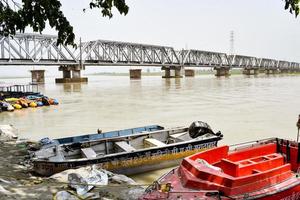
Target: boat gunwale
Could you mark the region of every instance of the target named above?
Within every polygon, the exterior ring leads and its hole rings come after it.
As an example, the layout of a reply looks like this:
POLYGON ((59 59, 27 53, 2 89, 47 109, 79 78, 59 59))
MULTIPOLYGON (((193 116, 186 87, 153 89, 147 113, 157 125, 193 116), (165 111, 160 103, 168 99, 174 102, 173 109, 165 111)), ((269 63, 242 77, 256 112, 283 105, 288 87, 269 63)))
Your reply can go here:
MULTIPOLYGON (((150 131, 138 132, 130 134, 131 135, 147 132, 153 132, 167 130, 164 126, 159 125, 155 124, 152 125, 148 125, 139 127, 124 129, 114 130, 101 133, 95 133, 79 135, 66 137, 52 139, 55 141, 58 141, 59 143, 59 140, 68 139, 74 138, 87 136, 98 135, 102 134, 105 135, 107 133, 118 132, 126 130, 131 130, 141 128, 145 128, 154 127, 154 126, 162 128, 163 129, 152 131, 150 131)), ((117 136, 112 137, 108 137, 98 138, 101 139, 106 139, 120 137, 124 137, 119 135, 117 136)), ((76 143, 74 142, 69 142, 65 143, 60 143, 56 145, 65 145, 73 143, 76 143)), ((84 142, 91 141, 93 140, 88 140, 86 141, 81 141, 84 142)), ((123 135, 127 137, 130 135, 123 135)), ((177 128, 176 126, 175 128, 177 128)), ((178 128, 180 128, 179 126, 178 128)), ((97 138, 96 140, 98 140, 97 138)))
MULTIPOLYGON (((109 140, 125 138, 136 136, 146 135, 149 134, 153 134, 166 131, 171 131, 177 129, 188 129, 188 127, 187 127, 181 126, 183 127, 179 127, 169 128, 165 129, 165 128, 161 130, 151 131, 139 132, 128 135, 119 136, 103 138, 87 140, 78 142, 73 142, 61 144, 57 144, 51 145, 48 147, 59 146, 66 146, 70 145, 74 143, 79 143, 83 144, 91 142, 96 142, 104 140, 109 141, 109 140)), ((44 147, 44 148, 48 148, 46 144, 44 147)), ((57 139, 52 139, 55 141, 57 141, 57 139)), ((125 130, 124 128, 123 130, 125 130)), ((77 137, 76 135, 75 137, 77 137)), ((70 138, 72 138, 71 136, 70 138)), ((42 148, 43 150, 43 147, 42 148)))
POLYGON ((116 156, 120 156, 133 153, 139 153, 153 150, 157 150, 162 149, 169 148, 174 146, 181 145, 189 143, 192 145, 193 143, 201 141, 207 141, 202 143, 215 142, 213 141, 217 142, 221 140, 222 139, 220 136, 212 135, 211 136, 206 138, 202 140, 193 139, 191 140, 180 142, 168 144, 166 146, 162 147, 155 147, 139 149, 135 151, 129 152, 121 152, 112 154, 108 154, 104 156, 101 157, 91 158, 73 159, 60 161, 51 161, 47 160, 37 159, 32 160, 32 162, 37 164, 44 163, 59 164, 66 163, 79 162, 77 163, 88 161, 93 161, 108 158, 116 156))

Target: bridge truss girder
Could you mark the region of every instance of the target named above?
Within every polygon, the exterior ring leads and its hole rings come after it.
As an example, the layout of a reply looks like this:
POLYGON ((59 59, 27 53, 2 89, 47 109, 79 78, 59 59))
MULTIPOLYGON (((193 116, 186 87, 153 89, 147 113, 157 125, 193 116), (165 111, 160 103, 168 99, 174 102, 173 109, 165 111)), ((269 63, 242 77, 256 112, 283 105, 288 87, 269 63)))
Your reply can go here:
POLYGON ((0 37, 0 65, 89 65, 96 65, 135 66, 169 66, 182 67, 186 66, 195 67, 220 67, 233 68, 256 69, 260 68, 269 69, 300 69, 300 64, 295 62, 282 61, 278 60, 239 55, 229 55, 225 53, 196 50, 184 50, 176 51, 172 47, 132 43, 112 41, 102 40, 98 40, 86 42, 79 44, 78 48, 62 45, 57 46, 56 42, 57 36, 34 34, 18 34, 13 37, 0 37))
POLYGON ((192 50, 182 50, 181 53, 182 64, 183 66, 202 67, 228 67, 230 66, 230 62, 228 56, 224 53, 212 52, 208 51, 192 50))
MULTIPOLYGON (((81 46, 81 56, 83 64, 92 65, 142 65, 157 66, 168 65, 166 66, 175 65, 180 65, 180 60, 176 52, 172 47, 160 46, 141 44, 120 42, 103 40, 97 40, 84 43, 81 46)), ((76 58, 78 61, 80 58, 80 54, 78 51, 76 58)))
POLYGON ((54 64, 58 65, 63 64, 75 64, 75 58, 72 52, 68 46, 62 45, 57 46, 56 41, 58 37, 46 35, 30 34, 18 34, 13 37, 0 37, 0 65, 28 65, 26 64, 34 65, 50 65, 54 64))

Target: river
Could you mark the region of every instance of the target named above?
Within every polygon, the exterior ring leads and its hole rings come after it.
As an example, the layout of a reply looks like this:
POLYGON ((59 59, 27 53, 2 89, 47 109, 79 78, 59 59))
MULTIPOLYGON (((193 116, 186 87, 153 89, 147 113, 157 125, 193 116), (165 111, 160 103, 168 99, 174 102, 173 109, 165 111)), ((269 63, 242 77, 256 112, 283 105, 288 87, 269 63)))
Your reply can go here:
MULTIPOLYGON (((217 78, 212 75, 197 76, 193 78, 171 79, 163 79, 159 76, 143 76, 141 80, 131 80, 126 76, 113 76, 91 75, 87 84, 55 84, 53 77, 47 78, 46 84, 38 86, 41 92, 60 101, 60 105, 40 108, 31 108, 9 112, 0 113, 0 124, 13 124, 19 131, 21 137, 36 139, 47 137, 54 138, 95 132, 98 128, 105 131, 155 124, 168 127, 181 126, 187 126, 197 120, 206 121, 216 131, 220 130, 224 135, 224 139, 221 143, 230 144, 270 137, 296 138, 296 123, 300 108, 300 77, 295 75, 278 75, 272 76, 260 75, 256 77, 246 77, 242 75, 233 75, 228 78, 217 78)), ((156 172, 133 176, 137 180, 144 183, 151 182, 167 170, 161 170, 156 172)), ((30 78, 20 78, 14 79, 7 78, 0 79, 1 83, 28 83, 30 78)))

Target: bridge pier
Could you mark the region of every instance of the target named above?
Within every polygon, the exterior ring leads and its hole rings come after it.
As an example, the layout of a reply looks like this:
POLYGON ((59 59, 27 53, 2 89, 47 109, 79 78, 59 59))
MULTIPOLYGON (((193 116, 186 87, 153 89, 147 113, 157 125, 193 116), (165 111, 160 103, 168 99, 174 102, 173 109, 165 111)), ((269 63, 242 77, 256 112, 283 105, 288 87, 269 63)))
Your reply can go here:
POLYGON ((195 75, 195 70, 191 69, 185 69, 185 77, 194 77, 195 75))
POLYGON ((279 69, 279 72, 282 73, 290 73, 290 69, 285 69, 287 68, 283 69, 279 69))
POLYGON ((143 70, 139 69, 130 69, 129 71, 130 75, 130 79, 141 79, 141 71, 143 70))
POLYGON ((290 70, 290 73, 295 73, 299 72, 299 69, 298 68, 294 68, 290 70))
POLYGON ((32 83, 45 83, 45 78, 44 76, 45 70, 31 70, 32 83))
POLYGON ((63 65, 59 67, 59 71, 62 71, 63 75, 63 78, 56 78, 55 81, 57 83, 75 83, 84 82, 88 82, 88 78, 86 77, 81 77, 81 67, 79 65, 75 66, 65 65, 63 65))
POLYGON ((243 74, 248 75, 258 75, 259 73, 259 69, 257 68, 247 68, 243 70, 243 74))
POLYGON ((270 74, 277 74, 278 72, 278 70, 276 69, 266 69, 265 72, 265 74, 269 75, 270 74))
POLYGON ((182 67, 174 67, 176 66, 167 67, 163 66, 162 69, 163 70, 165 71, 165 75, 161 77, 164 78, 182 78, 181 71, 182 73, 182 67), (170 72, 174 71, 174 73, 173 74, 170 72))
POLYGON ((217 71, 216 72, 215 76, 219 77, 224 76, 230 76, 230 68, 228 67, 216 67, 213 69, 217 71))

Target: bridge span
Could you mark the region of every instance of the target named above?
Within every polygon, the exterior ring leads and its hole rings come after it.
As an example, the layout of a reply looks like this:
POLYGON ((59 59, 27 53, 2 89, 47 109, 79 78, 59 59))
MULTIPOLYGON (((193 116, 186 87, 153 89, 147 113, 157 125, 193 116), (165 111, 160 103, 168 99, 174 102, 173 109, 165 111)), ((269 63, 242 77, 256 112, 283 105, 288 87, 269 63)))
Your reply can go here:
POLYGON ((225 53, 196 50, 176 50, 172 47, 114 41, 102 40, 98 40, 83 42, 77 45, 77 49, 71 46, 59 45, 56 44, 57 36, 36 34, 31 34, 25 33, 23 34, 18 34, 12 37, 0 37, 0 65, 37 65, 60 66, 59 68, 63 73, 63 78, 80 78, 80 71, 86 66, 146 66, 161 67, 165 72, 165 77, 171 77, 170 70, 175 70, 175 76, 180 76, 181 70, 185 67, 208 67, 213 68, 217 71, 216 76, 229 75, 229 70, 235 68, 242 68, 246 74, 256 74, 260 71, 264 70, 268 73, 296 71, 300 71, 300 64, 295 62, 240 55, 229 55, 225 53))

